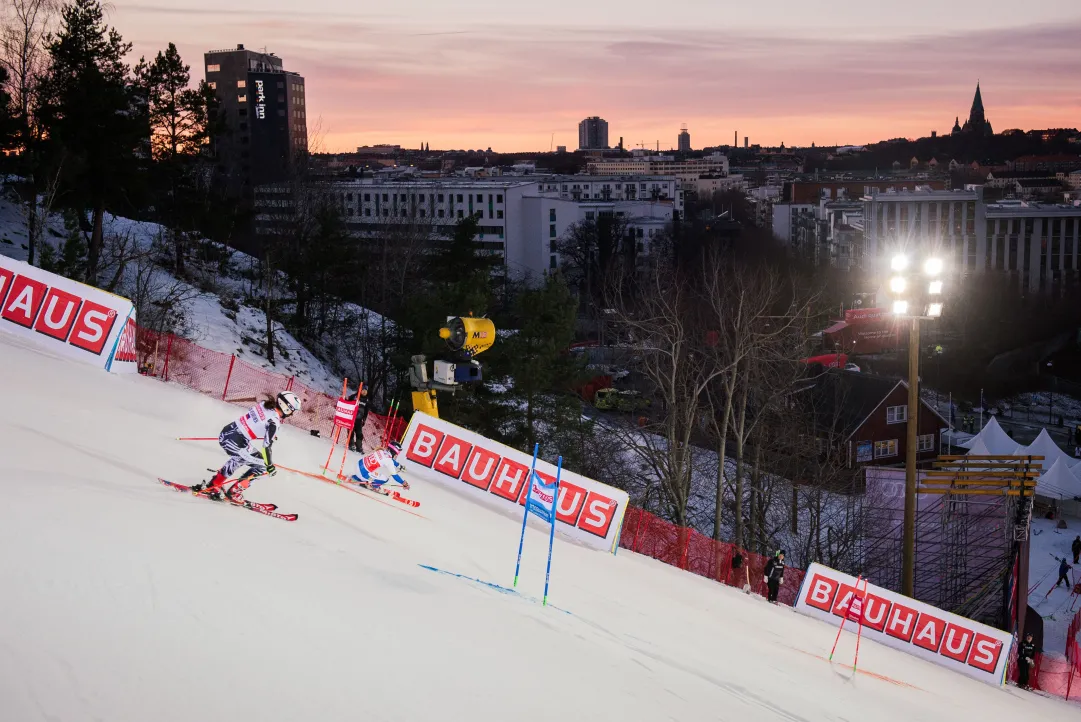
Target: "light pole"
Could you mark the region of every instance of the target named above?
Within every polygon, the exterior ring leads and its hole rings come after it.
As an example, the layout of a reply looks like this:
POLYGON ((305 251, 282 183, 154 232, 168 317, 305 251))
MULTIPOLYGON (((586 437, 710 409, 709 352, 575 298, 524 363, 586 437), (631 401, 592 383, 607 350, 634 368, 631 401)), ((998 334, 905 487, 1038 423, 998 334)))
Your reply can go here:
POLYGON ((906 422, 906 451, 904 508, 902 550, 902 594, 914 598, 915 532, 918 446, 920 320, 940 318, 943 310, 943 260, 934 256, 923 259, 911 259, 905 255, 896 255, 891 260, 891 276, 888 283, 894 317, 910 319, 908 379, 908 396, 906 422))

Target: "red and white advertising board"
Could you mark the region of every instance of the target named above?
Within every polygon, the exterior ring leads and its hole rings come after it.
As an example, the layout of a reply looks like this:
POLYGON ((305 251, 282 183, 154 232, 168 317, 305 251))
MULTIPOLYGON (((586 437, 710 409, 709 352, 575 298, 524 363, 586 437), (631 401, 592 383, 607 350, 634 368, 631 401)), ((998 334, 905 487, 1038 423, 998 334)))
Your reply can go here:
MULTIPOLYGON (((1013 637, 1008 633, 934 607, 868 583, 862 602, 863 636, 995 686, 1003 686, 1013 637)), ((860 596, 856 589, 856 578, 813 562, 807 571, 795 605, 797 611, 836 626, 840 625, 854 599, 860 596)))
MULTIPOLYGON (((398 457, 408 472, 428 481, 457 489, 484 504, 500 510, 514 509, 513 505, 524 506, 528 488, 527 480, 533 457, 442 420, 415 411, 402 442, 402 452, 398 457)), ((556 533, 590 547, 614 553, 617 547, 622 523, 629 498, 625 492, 563 469, 561 473, 557 513, 556 533)), ((549 484, 555 480, 556 467, 538 459, 536 470, 539 477, 549 484)))
POLYGON ((0 255, 0 331, 33 339, 55 353, 114 372, 124 373, 138 371, 135 344, 135 314, 132 301, 0 255))

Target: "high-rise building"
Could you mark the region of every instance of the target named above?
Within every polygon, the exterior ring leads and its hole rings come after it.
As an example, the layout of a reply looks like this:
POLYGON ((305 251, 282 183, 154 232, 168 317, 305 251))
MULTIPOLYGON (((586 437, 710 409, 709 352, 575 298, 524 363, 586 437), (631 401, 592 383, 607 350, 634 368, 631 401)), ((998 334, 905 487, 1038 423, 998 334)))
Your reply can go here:
POLYGON ((594 116, 585 119, 579 123, 579 150, 601 150, 608 149, 609 145, 608 140, 608 122, 598 116, 594 116))
POLYGON ((271 53, 250 51, 239 45, 235 49, 206 52, 204 56, 206 79, 219 100, 224 130, 211 140, 220 171, 228 177, 230 191, 239 195, 251 195, 255 186, 284 180, 296 158, 307 153, 305 81, 299 74, 284 70, 282 59, 271 53))
POLYGON ((678 138, 678 151, 682 153, 686 153, 691 151, 691 141, 689 131, 687 125, 683 123, 678 138))

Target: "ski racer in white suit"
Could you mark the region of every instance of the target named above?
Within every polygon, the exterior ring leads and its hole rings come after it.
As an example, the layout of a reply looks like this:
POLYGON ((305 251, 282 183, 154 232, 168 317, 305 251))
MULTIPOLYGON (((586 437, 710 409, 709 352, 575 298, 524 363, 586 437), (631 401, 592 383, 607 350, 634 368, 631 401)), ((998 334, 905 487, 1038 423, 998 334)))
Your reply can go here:
POLYGON ((382 487, 389 481, 394 481, 407 491, 411 487, 401 476, 403 468, 396 458, 402 447, 396 442, 392 441, 387 444, 386 449, 379 449, 363 457, 358 464, 358 473, 351 477, 353 481, 377 491, 382 491, 382 487))

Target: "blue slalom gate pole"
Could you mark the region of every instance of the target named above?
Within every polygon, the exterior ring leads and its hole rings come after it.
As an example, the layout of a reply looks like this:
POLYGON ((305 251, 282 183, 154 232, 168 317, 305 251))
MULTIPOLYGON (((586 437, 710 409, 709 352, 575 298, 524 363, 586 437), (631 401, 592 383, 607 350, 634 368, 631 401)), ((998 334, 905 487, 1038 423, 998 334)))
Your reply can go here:
POLYGON ((556 482, 552 510, 549 546, 544 593, 542 602, 542 606, 546 606, 546 602, 548 593, 552 554, 554 542, 554 531, 557 513, 558 513, 558 499, 562 460, 560 455, 557 464, 557 469, 556 482))
POLYGON ((529 497, 531 493, 536 462, 539 450, 539 443, 535 443, 535 447, 529 475, 527 481, 528 487, 526 504, 524 509, 523 520, 513 585, 516 589, 520 569, 520 562, 522 554, 524 542, 524 535, 529 512, 529 497))

